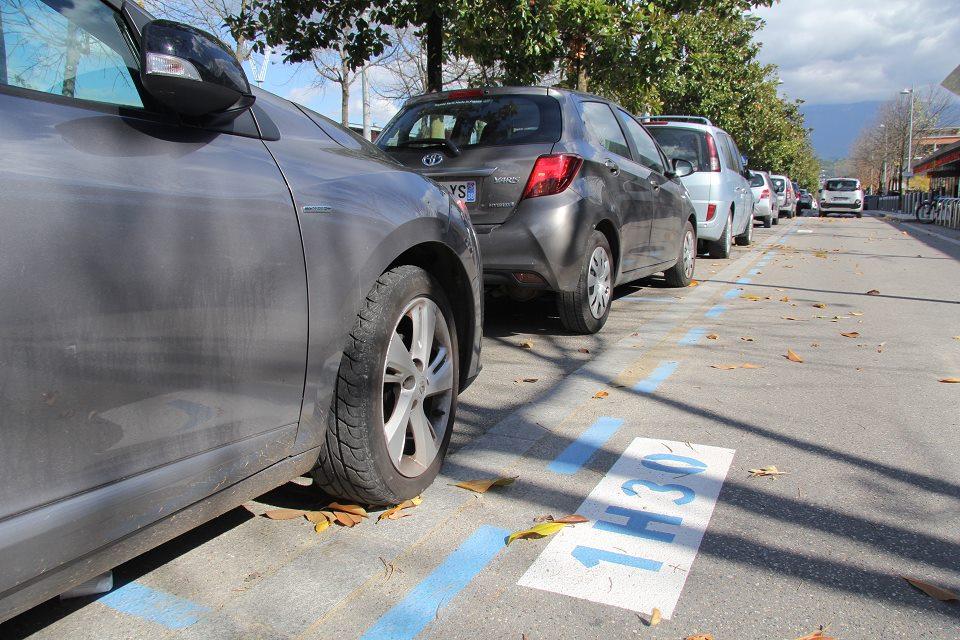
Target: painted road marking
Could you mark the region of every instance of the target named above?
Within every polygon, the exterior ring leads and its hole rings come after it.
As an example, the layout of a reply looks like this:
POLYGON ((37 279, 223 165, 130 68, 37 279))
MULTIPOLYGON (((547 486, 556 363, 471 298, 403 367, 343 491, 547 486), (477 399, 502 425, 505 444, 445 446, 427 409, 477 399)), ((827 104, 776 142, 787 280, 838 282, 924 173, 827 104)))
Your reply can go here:
POLYGON ((677 370, 679 362, 674 361, 664 361, 659 364, 650 375, 633 386, 633 391, 641 393, 653 393, 665 379, 677 370))
POLYGON ((743 290, 736 288, 727 291, 723 296, 726 299, 730 299, 735 298, 740 296, 743 290))
POLYGON ((210 612, 209 608, 161 591, 150 588, 136 582, 131 582, 97 599, 98 602, 118 611, 146 619, 170 629, 183 629, 196 623, 204 615, 210 612))
POLYGON ((735 451, 731 449, 637 437, 576 511, 592 522, 565 528, 557 534, 517 583, 521 585, 648 614, 657 606, 668 620, 677 603, 713 511, 735 451))
POLYGON ((741 278, 736 281, 736 284, 748 284, 751 282, 751 278, 741 278))
POLYGON ((701 327, 696 327, 690 329, 685 336, 678 341, 678 344, 684 346, 697 344, 706 333, 706 329, 701 327))
POLYGON ((710 318, 719 316, 721 314, 726 310, 726 306, 722 305, 715 305, 708 310, 705 314, 705 316, 710 318))
POLYGON ((654 297, 638 295, 633 295, 629 296, 624 296, 621 300, 636 302, 670 303, 675 303, 679 300, 678 298, 658 297, 654 297))
POLYGON ((623 420, 607 417, 601 417, 594 424, 581 434, 579 438, 572 442, 548 465, 547 469, 552 472, 565 475, 575 474, 592 456, 623 424, 623 420))
POLYGON ((505 538, 511 533, 505 529, 489 526, 482 526, 450 554, 442 564, 408 593, 406 597, 387 612, 362 636, 360 640, 411 640, 436 618, 440 609, 446 605, 477 576, 505 545, 505 538))
POLYGON ((749 271, 750 276, 751 275, 759 275, 761 271, 760 268, 755 268, 749 271))

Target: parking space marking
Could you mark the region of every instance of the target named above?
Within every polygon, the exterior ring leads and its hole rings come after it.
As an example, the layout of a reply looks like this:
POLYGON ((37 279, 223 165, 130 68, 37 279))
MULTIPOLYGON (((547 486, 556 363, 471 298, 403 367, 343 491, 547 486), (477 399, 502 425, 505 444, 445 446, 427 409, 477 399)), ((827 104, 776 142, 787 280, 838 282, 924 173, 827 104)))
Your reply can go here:
POLYGON ((657 297, 638 295, 631 295, 618 299, 621 300, 635 302, 667 303, 674 303, 678 302, 679 298, 657 297))
POLYGON ((183 629, 196 623, 204 615, 210 612, 209 608, 179 597, 143 585, 136 582, 130 582, 97 599, 98 602, 115 610, 142 618, 173 630, 183 629))
POLYGON ((749 271, 749 275, 759 275, 761 272, 760 268, 754 268, 749 271))
POLYGON ((601 417, 575 440, 568 445, 546 468, 550 471, 558 474, 569 475, 575 474, 592 456, 623 424, 623 420, 609 417, 601 417))
POLYGON ((723 296, 726 299, 731 299, 739 297, 742 294, 742 290, 738 288, 734 288, 727 291, 723 296))
POLYGON ((519 580, 520 585, 649 614, 657 606, 665 619, 671 617, 695 558, 735 452, 731 449, 637 437, 594 489, 577 511, 592 522, 563 529, 558 533, 519 580))
POLYGON ((411 640, 438 616, 439 610, 447 604, 481 572, 505 545, 505 538, 511 533, 504 529, 485 525, 479 528, 447 557, 445 561, 408 593, 406 597, 389 610, 362 636, 360 640, 411 640))
POLYGON ((664 380, 677 370, 679 362, 675 361, 665 361, 660 363, 650 375, 633 386, 633 390, 637 392, 649 394, 654 392, 664 380))
POLYGON ((709 318, 713 318, 719 316, 725 311, 727 307, 723 305, 715 305, 708 310, 704 315, 709 318))
POLYGON ((702 327, 694 327, 689 330, 685 336, 678 341, 678 344, 685 346, 694 345, 698 343, 706 333, 706 329, 702 327))
POLYGON ((752 281, 751 278, 741 278, 736 281, 736 284, 748 284, 752 281))

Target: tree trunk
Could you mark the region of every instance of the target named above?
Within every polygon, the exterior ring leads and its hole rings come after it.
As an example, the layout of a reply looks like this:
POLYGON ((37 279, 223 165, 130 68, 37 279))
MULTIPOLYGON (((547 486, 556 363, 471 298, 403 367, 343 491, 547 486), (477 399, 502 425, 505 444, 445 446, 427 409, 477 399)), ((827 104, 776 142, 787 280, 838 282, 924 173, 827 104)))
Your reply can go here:
POLYGON ((75 23, 68 23, 66 39, 66 49, 64 63, 64 72, 61 91, 62 95, 68 97, 75 97, 76 93, 76 78, 81 51, 81 36, 75 23))
POLYGON ((362 114, 363 136, 366 140, 372 140, 371 129, 371 114, 368 75, 368 67, 365 65, 361 70, 362 109, 362 114))
POLYGON ((341 124, 345 127, 349 127, 349 106, 350 88, 349 76, 350 70, 347 62, 342 56, 341 69, 341 92, 342 96, 341 105, 341 124))
POLYGON ((6 58, 6 52, 3 28, 3 21, 2 12, 0 12, 0 84, 8 84, 6 58))
POLYGON ((443 18, 435 9, 427 19, 426 30, 427 66, 427 92, 437 92, 443 90, 442 68, 443 53, 443 18))

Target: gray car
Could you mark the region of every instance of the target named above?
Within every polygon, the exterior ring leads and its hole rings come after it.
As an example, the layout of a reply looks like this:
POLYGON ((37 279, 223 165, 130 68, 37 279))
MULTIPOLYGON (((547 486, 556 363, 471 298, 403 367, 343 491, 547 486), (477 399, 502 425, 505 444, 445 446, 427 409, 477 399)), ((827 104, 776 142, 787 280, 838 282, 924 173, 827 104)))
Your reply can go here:
POLYGON ((525 299, 540 291, 557 291, 559 318, 568 331, 593 334, 603 326, 609 313, 613 286, 664 271, 669 286, 688 286, 693 275, 696 245, 696 219, 692 203, 679 178, 693 170, 689 162, 670 163, 641 123, 617 105, 594 95, 538 86, 458 90, 421 96, 409 100, 379 136, 377 144, 395 159, 436 180, 467 205, 479 240, 487 286, 501 287, 517 299, 525 299))
POLYGON ((218 40, 189 26, 153 19, 135 5, 88 0, 15 2, 1 0, 5 48, 0 49, 0 229, 0 622, 301 474, 310 472, 325 492, 362 503, 394 503, 420 493, 436 476, 452 431, 458 393, 478 374, 483 290, 478 247, 466 212, 438 185, 386 158, 378 149, 309 110, 249 86, 238 62, 218 40))

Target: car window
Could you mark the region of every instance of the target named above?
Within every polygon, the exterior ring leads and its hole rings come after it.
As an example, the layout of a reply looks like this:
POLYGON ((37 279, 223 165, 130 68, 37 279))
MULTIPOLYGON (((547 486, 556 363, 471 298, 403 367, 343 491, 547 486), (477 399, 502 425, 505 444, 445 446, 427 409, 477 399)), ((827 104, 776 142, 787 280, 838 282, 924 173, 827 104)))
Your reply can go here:
POLYGON ((765 182, 762 174, 752 173, 750 179, 750 187, 761 187, 765 186, 765 182))
POLYGON ((659 151, 655 142, 643 127, 627 112, 620 110, 621 115, 626 126, 627 133, 633 141, 638 153, 638 162, 648 168, 661 174, 665 173, 665 168, 659 151))
POLYGON ((669 159, 683 159, 692 163, 696 171, 710 171, 709 155, 705 135, 702 131, 687 128, 656 125, 648 127, 648 131, 659 144, 669 159))
POLYGON ((777 193, 783 193, 785 188, 785 182, 782 178, 778 178, 774 177, 772 181, 774 188, 777 193))
POLYGON ((718 132, 719 145, 724 164, 727 168, 738 172, 741 170, 740 165, 734 154, 732 141, 726 133, 718 132))
POLYGON ((28 89, 66 97, 141 108, 143 103, 134 78, 139 77, 138 63, 115 12, 101 2, 93 0, 0 0, 0 84, 28 89))
POLYGON ((827 180, 825 184, 824 189, 828 191, 856 191, 859 187, 859 183, 857 180, 849 179, 834 179, 830 180, 827 180))
POLYGON ((622 130, 613 112, 606 103, 596 102, 582 102, 582 109, 584 121, 587 128, 607 150, 627 158, 631 157, 627 143, 622 130))
POLYGON ((403 109, 391 122, 378 139, 377 144, 382 149, 421 146, 448 139, 461 148, 495 146, 513 144, 554 143, 561 138, 561 115, 559 102, 551 96, 535 95, 495 95, 472 98, 446 99, 415 103, 403 109))

